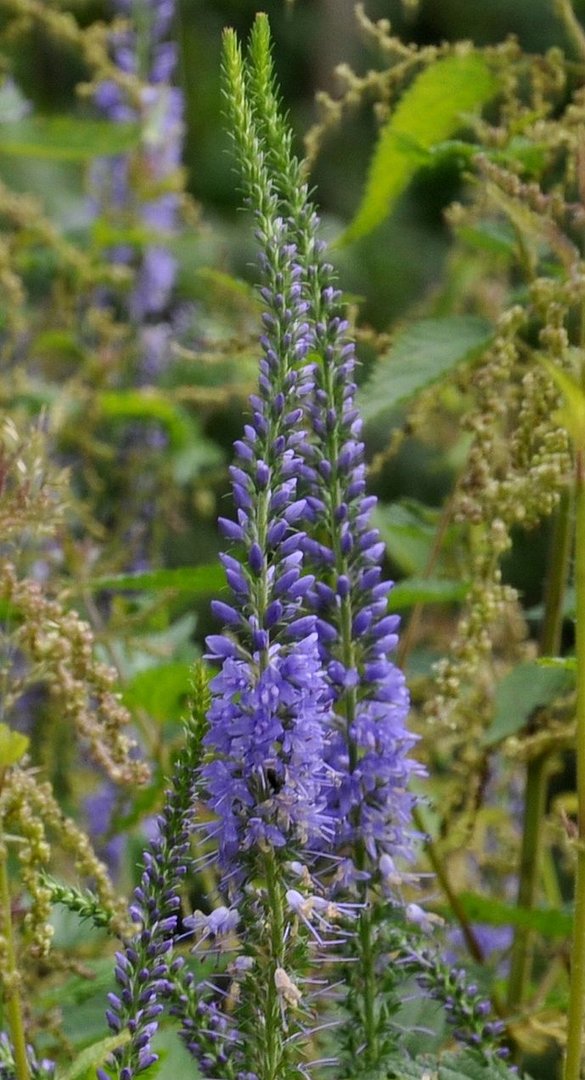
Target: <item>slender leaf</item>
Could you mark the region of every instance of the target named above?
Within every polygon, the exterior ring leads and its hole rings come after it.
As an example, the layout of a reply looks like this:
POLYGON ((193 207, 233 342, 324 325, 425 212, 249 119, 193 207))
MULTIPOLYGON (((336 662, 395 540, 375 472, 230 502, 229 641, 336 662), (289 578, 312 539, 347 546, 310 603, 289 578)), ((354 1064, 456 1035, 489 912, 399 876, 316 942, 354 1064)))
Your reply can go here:
POLYGON ((92 590, 111 589, 145 591, 155 591, 171 588, 201 596, 218 591, 225 585, 225 576, 223 570, 218 563, 188 567, 174 568, 99 577, 87 583, 92 590))
MULTIPOLYGON (((469 919, 473 922, 493 926, 512 926, 533 930, 549 938, 564 938, 570 936, 572 925, 572 915, 567 911, 556 909, 532 908, 523 908, 489 897, 469 892, 459 893, 458 898, 469 919)), ((447 915, 448 911, 444 909, 440 913, 447 915)))
POLYGON ((371 377, 359 394, 360 409, 365 420, 370 420, 414 396, 418 392, 434 383, 460 364, 474 359, 487 347, 493 335, 493 327, 484 319, 474 316, 450 316, 442 319, 426 319, 412 324, 397 336, 389 352, 380 358, 371 377))
POLYGON ((389 213, 419 167, 430 162, 432 148, 447 139, 465 124, 465 114, 474 112, 495 94, 497 83, 485 59, 477 53, 444 57, 421 73, 407 89, 380 135, 370 166, 363 197, 355 217, 344 235, 345 242, 366 235, 379 225, 389 213))
POLYGON ((36 116, 16 122, 0 123, 0 154, 41 158, 54 160, 87 161, 99 155, 104 156, 127 153, 137 146, 140 140, 140 128, 138 124, 128 123, 113 123, 103 120, 80 119, 68 116, 36 116))
POLYGON ((462 601, 468 592, 469 586, 468 582, 436 578, 409 577, 395 585, 389 597, 389 606, 391 610, 396 611, 407 609, 419 603, 429 604, 453 603, 462 601))
POLYGON ((102 1066, 108 1056, 116 1049, 129 1040, 130 1034, 127 1030, 118 1034, 104 1038, 90 1045, 80 1052, 70 1067, 58 1075, 58 1080, 84 1080, 90 1070, 94 1076, 94 1070, 98 1067, 102 1066))

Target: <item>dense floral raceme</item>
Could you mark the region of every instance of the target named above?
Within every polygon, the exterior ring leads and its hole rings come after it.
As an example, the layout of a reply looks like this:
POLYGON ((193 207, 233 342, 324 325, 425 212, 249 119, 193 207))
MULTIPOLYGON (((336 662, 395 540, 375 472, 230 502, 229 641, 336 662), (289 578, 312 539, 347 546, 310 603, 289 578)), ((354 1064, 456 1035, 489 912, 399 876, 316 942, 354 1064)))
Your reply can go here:
POLYGON ((236 857, 256 843, 282 847, 290 840, 307 846, 332 836, 325 792, 329 782, 323 759, 329 692, 319 658, 315 617, 301 613, 302 600, 315 581, 302 573, 302 534, 297 527, 306 511, 305 500, 297 498, 297 487, 307 470, 304 459, 303 402, 313 389, 313 366, 307 362, 308 332, 294 245, 288 242, 285 222, 279 217, 260 220, 258 233, 263 249, 265 329, 258 394, 251 398, 252 417, 236 447, 237 459, 231 471, 238 522, 222 520, 224 532, 243 546, 243 556, 223 555, 234 606, 218 601, 213 606, 216 614, 229 629, 227 635, 208 638, 210 653, 223 659, 222 671, 212 682, 213 699, 206 742, 215 755, 203 770, 211 807, 218 816, 218 846, 223 866, 236 872, 236 857))
MULTIPOLYGON (((122 75, 131 76, 136 85, 132 97, 123 85, 112 80, 103 80, 95 89, 94 100, 101 112, 110 119, 119 122, 139 122, 141 130, 141 141, 137 155, 127 154, 98 160, 93 170, 92 185, 96 210, 106 210, 123 229, 137 220, 150 233, 161 237, 161 243, 149 243, 143 251, 130 301, 130 315, 138 321, 162 315, 167 307, 175 281, 176 261, 165 243, 177 230, 180 201, 176 181, 180 169, 183 140, 183 93, 171 84, 177 61, 177 44, 167 39, 175 14, 175 0, 147 0, 137 5, 131 0, 116 0, 120 13, 129 17, 137 13, 140 17, 126 29, 114 32, 112 42, 114 59, 122 75)), ((132 248, 122 244, 116 247, 112 255, 117 262, 132 263, 134 259, 132 248)))
MULTIPOLYGON (((393 583, 383 580, 381 565, 385 548, 371 518, 377 500, 365 493, 364 445, 361 437, 362 421, 355 406, 354 347, 345 337, 347 324, 336 311, 340 294, 330 285, 322 286, 317 277, 328 278, 333 271, 328 263, 319 263, 319 249, 314 243, 315 257, 308 267, 309 285, 320 290, 319 305, 314 307, 315 348, 321 356, 311 414, 314 439, 312 449, 315 477, 309 502, 317 522, 324 518, 331 524, 328 538, 305 540, 305 549, 319 571, 316 584, 307 597, 317 612, 321 653, 336 700, 336 737, 331 741, 329 762, 344 779, 333 791, 338 843, 342 849, 350 842, 356 851, 365 847, 371 867, 378 867, 383 856, 410 858, 413 850, 411 778, 422 769, 408 755, 416 739, 405 726, 410 704, 404 676, 389 658, 397 643, 398 616, 389 614, 387 597, 393 583)), ((318 222, 313 214, 308 225, 314 235, 318 222)))
POLYGON ((336 845, 340 852, 354 853, 340 868, 340 880, 349 883, 352 875, 375 874, 390 883, 383 867, 399 856, 412 857, 414 841, 411 825, 413 798, 408 785, 421 768, 408 755, 416 739, 406 728, 409 699, 403 674, 389 658, 397 643, 398 617, 389 613, 387 597, 392 585, 381 576, 385 548, 371 518, 377 501, 366 493, 366 470, 361 419, 355 404, 355 349, 340 309, 341 294, 335 286, 333 267, 327 262, 318 218, 311 201, 302 165, 292 151, 292 134, 282 117, 274 86, 269 55, 268 20, 259 16, 252 37, 251 91, 278 191, 286 208, 291 240, 297 245, 311 332, 311 347, 315 360, 313 393, 306 403, 311 436, 305 442, 306 463, 304 491, 311 519, 302 547, 317 579, 305 599, 316 613, 321 657, 335 700, 334 736, 328 741, 328 761, 338 779, 330 794, 330 806, 336 820, 336 845))

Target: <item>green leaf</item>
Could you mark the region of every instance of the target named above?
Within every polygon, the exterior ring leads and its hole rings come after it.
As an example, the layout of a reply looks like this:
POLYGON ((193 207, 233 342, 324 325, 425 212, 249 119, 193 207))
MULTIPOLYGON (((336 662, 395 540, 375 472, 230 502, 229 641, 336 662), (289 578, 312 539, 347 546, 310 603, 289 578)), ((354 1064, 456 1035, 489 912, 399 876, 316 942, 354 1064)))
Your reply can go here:
MULTIPOLYGON (((570 936, 573 922, 571 913, 560 909, 522 908, 497 899, 470 892, 459 893, 458 899, 470 921, 491 926, 512 926, 533 930, 549 938, 565 938, 570 936)), ((440 914, 449 916, 448 907, 441 907, 440 914)))
POLYGON ((70 1067, 59 1074, 57 1080, 84 1080, 88 1073, 94 1074, 94 1070, 102 1065, 110 1054, 129 1040, 130 1036, 128 1030, 121 1033, 99 1040, 80 1052, 70 1067))
POLYGON ((585 450, 585 389, 569 374, 550 361, 547 357, 541 356, 541 361, 562 394, 564 400, 562 408, 558 410, 555 417, 567 430, 577 449, 585 450))
POLYGON ((576 656, 569 656, 565 657, 540 657, 535 661, 539 666, 564 670, 570 672, 575 672, 577 669, 577 660, 576 656))
POLYGON ((514 1077, 518 1080, 518 1073, 513 1071, 503 1062, 495 1058, 487 1062, 480 1052, 467 1050, 459 1053, 447 1053, 440 1060, 437 1076, 437 1080, 510 1080, 514 1077))
POLYGON ((469 588, 469 583, 455 580, 435 578, 409 577, 395 585, 389 596, 389 608, 393 611, 398 611, 410 608, 417 604, 436 604, 461 602, 465 597, 469 588))
POLYGON ((562 667, 554 666, 543 666, 534 661, 528 661, 520 664, 502 679, 496 691, 494 719, 483 737, 483 745, 490 746, 517 732, 526 724, 534 710, 548 704, 570 687, 574 681, 573 673, 562 667))
MULTIPOLYGON (((445 1053, 438 1058, 428 1054, 412 1059, 402 1054, 388 1062, 384 1080, 510 1080, 514 1077, 518 1080, 518 1073, 513 1073, 504 1062, 494 1058, 488 1061, 479 1051, 465 1050, 457 1053, 445 1053)), ((377 1080, 372 1073, 371 1079, 368 1075, 366 1080, 377 1080)))
POLYGON ((366 235, 379 225, 389 213, 419 167, 429 162, 432 148, 447 139, 465 124, 465 114, 475 111, 496 93, 497 82, 484 57, 475 53, 445 57, 423 71, 406 90, 381 133, 369 169, 364 195, 355 217, 343 237, 344 242, 366 235))
POLYGON ((186 415, 165 396, 151 388, 141 390, 123 390, 103 392, 97 395, 97 402, 102 413, 106 418, 114 420, 135 420, 147 422, 155 421, 161 424, 166 430, 173 448, 177 449, 182 448, 187 444, 192 433, 192 427, 186 415))
POLYGON ((123 696, 125 704, 131 707, 143 708, 153 717, 162 723, 179 718, 185 701, 189 693, 192 670, 192 664, 177 662, 172 662, 138 672, 130 681, 124 689, 123 696))
MULTIPOLYGON (((388 555, 407 577, 423 578, 436 535, 440 513, 412 500, 387 506, 379 505, 375 513, 375 524, 379 529, 387 548, 388 555)), ((461 529, 457 524, 448 527, 444 539, 443 549, 446 555, 452 557, 456 551, 461 529)), ((446 578, 453 577, 448 564, 442 556, 437 571, 439 575, 445 574, 446 578)))
POLYGON ((0 154, 41 158, 55 160, 86 161, 98 156, 110 156, 129 152, 140 143, 140 125, 132 123, 115 123, 102 120, 83 120, 68 116, 45 116, 28 118, 19 122, 0 123, 0 154))
POLYGON ((92 579, 87 584, 92 590, 111 589, 145 591, 155 591, 171 588, 201 596, 216 592, 225 585, 225 576, 222 568, 218 563, 202 565, 107 576, 92 579))
POLYGON ((8 725, 4 723, 0 723, 0 769, 10 768, 19 762, 28 749, 30 740, 26 735, 10 729, 8 725))
POLYGON ((494 331, 490 323, 480 317, 463 315, 436 319, 426 319, 414 323, 397 336, 390 350, 379 359, 372 376, 357 397, 363 418, 367 421, 396 406, 437 381, 461 363, 468 362, 478 356, 490 342, 494 331))

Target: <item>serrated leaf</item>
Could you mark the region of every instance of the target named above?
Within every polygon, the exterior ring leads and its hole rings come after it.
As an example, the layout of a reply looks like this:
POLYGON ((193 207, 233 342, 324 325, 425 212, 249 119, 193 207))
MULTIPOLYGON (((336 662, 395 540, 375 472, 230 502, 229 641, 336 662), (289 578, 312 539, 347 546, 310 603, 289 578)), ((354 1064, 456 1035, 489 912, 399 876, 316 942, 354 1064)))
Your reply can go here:
POLYGON ((437 578, 409 577, 396 584, 389 595, 389 608, 393 611, 405 610, 417 604, 435 604, 460 602, 466 597, 470 584, 466 582, 437 578))
POLYGON ((419 167, 429 162, 431 149, 448 138, 464 125, 466 113, 474 112, 494 94, 497 86, 496 80, 485 59, 477 53, 444 57, 422 72, 405 91, 386 125, 382 130, 370 165, 364 195, 355 217, 343 237, 344 241, 353 240, 370 232, 384 220, 419 167))
POLYGON ((185 567, 97 577, 84 584, 92 590, 111 589, 145 591, 155 591, 171 588, 201 596, 216 592, 225 585, 225 577, 222 567, 216 563, 189 567, 185 567))
POLYGON ((573 673, 562 667, 543 666, 534 661, 527 661, 518 665, 502 679, 496 690, 494 719, 483 737, 483 745, 490 746, 519 731, 526 723, 535 709, 545 706, 571 687, 574 680, 573 673))
POLYGON ((129 1031, 124 1031, 116 1035, 107 1037, 92 1044, 80 1052, 70 1067, 58 1074, 57 1080, 80 1080, 99 1067, 103 1065, 106 1059, 114 1050, 123 1045, 130 1039, 129 1031))
POLYGON ((490 342, 494 331, 490 323, 480 317, 463 315, 436 319, 426 319, 412 324, 397 336, 390 350, 379 359, 372 376, 357 397, 364 420, 368 421, 414 396, 419 391, 433 384, 461 363, 468 362, 478 356, 490 342))
POLYGON ((10 768, 19 762, 26 752, 28 748, 30 740, 27 736, 19 732, 12 730, 6 723, 0 723, 0 769, 10 768))
POLYGON ((36 116, 17 122, 0 123, 0 154, 41 158, 55 160, 86 161, 98 156, 110 156, 129 152, 140 143, 140 125, 131 123, 117 123, 100 120, 79 119, 69 116, 36 116))

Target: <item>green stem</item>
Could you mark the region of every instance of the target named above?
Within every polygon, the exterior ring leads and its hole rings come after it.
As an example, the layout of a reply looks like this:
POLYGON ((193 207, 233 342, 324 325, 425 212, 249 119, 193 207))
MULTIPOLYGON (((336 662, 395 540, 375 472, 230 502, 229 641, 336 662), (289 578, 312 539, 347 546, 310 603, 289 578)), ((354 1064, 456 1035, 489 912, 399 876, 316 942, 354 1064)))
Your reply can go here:
MULTIPOLYGON (((541 848, 541 824, 544 815, 548 773, 548 754, 542 754, 532 759, 527 766, 525 787, 523 833, 521 845, 517 899, 518 908, 531 909, 534 905, 540 866, 541 848)), ((526 927, 516 927, 512 951, 507 1001, 510 1010, 518 1009, 522 1001, 531 966, 530 933, 526 927)))
POLYGON ((581 57, 585 57, 585 34, 581 25, 574 12, 571 0, 555 0, 554 6, 557 13, 563 22, 567 33, 581 57))
POLYGON ((578 838, 575 845, 576 857, 575 906, 571 964, 571 980, 569 1002, 566 1057, 564 1071, 564 1080, 579 1080, 582 1061, 583 1025, 585 1014, 585 452, 577 448, 575 459, 575 576, 576 598, 576 659, 577 671, 576 718, 577 814, 578 838))
MULTIPOLYGON (((432 840, 428 839, 425 843, 425 851, 440 886, 444 893, 453 914, 459 923, 466 946, 471 957, 478 963, 484 963, 485 957, 471 926, 468 915, 457 894, 451 884, 443 863, 432 840)), ((419 807, 415 806, 413 810, 413 819, 418 829, 424 835, 428 833, 419 807)))
POLYGON ((284 966, 284 938, 285 922, 281 881, 273 851, 268 851, 264 859, 267 899, 267 910, 269 914, 269 929, 270 947, 266 975, 265 1035, 264 1044, 261 1049, 262 1066, 260 1070, 261 1080, 273 1080, 282 1075, 282 1067, 284 1050, 280 1000, 275 978, 277 969, 284 966))
MULTIPOLYGON (((526 773, 523 831, 521 844, 517 901, 519 907, 529 909, 534 905, 541 864, 542 832, 541 826, 545 811, 549 757, 547 751, 528 762, 526 773)), ((572 538, 572 496, 568 491, 563 493, 554 522, 549 563, 550 568, 545 597, 545 609, 538 653, 542 656, 556 655, 560 649, 563 615, 563 605, 569 570, 572 538)), ((510 1010, 515 1010, 521 1005, 531 970, 531 933, 527 928, 518 926, 515 931, 512 952, 507 1002, 510 1010)))
POLYGON ((19 988, 20 978, 17 963, 13 932, 11 905, 11 897, 8 874, 6 850, 3 846, 0 850, 0 902, 6 964, 3 976, 7 1019, 14 1053, 16 1080, 30 1080, 30 1072, 27 1058, 25 1032, 19 988))

